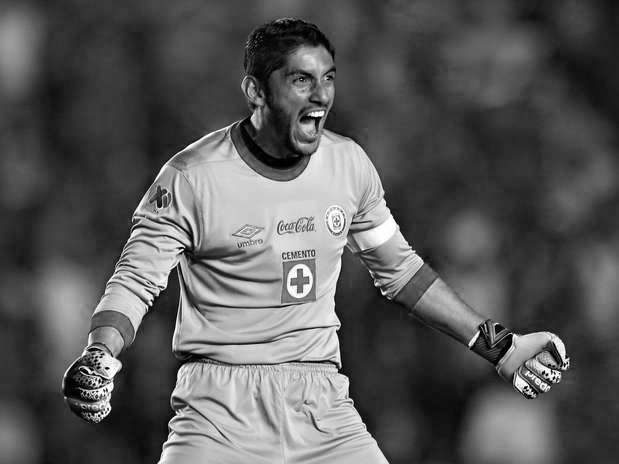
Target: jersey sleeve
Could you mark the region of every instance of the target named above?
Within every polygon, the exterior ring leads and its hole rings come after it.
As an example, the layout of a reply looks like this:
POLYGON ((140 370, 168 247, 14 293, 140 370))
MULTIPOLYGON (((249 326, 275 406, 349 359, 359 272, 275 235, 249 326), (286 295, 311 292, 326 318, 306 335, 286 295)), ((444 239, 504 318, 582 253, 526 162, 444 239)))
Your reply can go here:
POLYGON ((363 150, 359 148, 361 156, 360 183, 360 202, 356 213, 352 219, 346 246, 359 257, 372 276, 374 283, 388 299, 393 299, 405 286, 415 274, 424 264, 423 260, 418 256, 401 233, 399 227, 387 206, 384 196, 384 190, 377 171, 363 150))
POLYGON ((132 342, 143 317, 154 300, 167 285, 169 273, 177 264, 183 252, 191 253, 196 247, 200 231, 200 214, 191 185, 183 173, 167 163, 162 169, 133 214, 131 232, 102 297, 93 314, 91 322, 91 330, 104 326, 111 326, 117 328, 123 337, 126 347, 132 342))
POLYGON ((366 237, 367 235, 362 233, 375 228, 386 221, 391 215, 384 198, 384 192, 380 178, 374 166, 367 155, 361 147, 354 145, 357 149, 358 155, 355 160, 358 164, 358 168, 354 170, 358 176, 358 191, 357 195, 359 199, 357 209, 351 221, 351 225, 349 231, 349 244, 354 251, 356 244, 358 238, 366 237))

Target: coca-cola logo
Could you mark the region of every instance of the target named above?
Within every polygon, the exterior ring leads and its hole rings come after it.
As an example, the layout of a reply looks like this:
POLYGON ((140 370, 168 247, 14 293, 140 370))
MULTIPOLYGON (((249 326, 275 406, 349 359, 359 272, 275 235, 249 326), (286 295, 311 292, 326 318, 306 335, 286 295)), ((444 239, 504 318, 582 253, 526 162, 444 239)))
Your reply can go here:
POLYGON ((288 221, 280 220, 277 225, 277 232, 279 235, 300 233, 309 232, 314 232, 315 230, 314 216, 309 217, 303 216, 292 221, 288 221))

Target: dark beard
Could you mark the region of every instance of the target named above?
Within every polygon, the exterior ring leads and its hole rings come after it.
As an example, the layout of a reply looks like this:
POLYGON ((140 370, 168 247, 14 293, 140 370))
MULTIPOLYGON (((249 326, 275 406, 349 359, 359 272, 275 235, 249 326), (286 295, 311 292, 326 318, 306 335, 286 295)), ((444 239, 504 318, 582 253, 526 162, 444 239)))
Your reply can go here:
POLYGON ((292 129, 290 121, 288 117, 284 112, 280 111, 274 103, 270 92, 266 91, 265 94, 266 104, 270 110, 269 113, 271 117, 271 126, 275 128, 276 132, 275 134, 279 141, 287 152, 289 154, 293 154, 297 157, 306 156, 306 154, 298 151, 291 141, 290 136, 292 129))

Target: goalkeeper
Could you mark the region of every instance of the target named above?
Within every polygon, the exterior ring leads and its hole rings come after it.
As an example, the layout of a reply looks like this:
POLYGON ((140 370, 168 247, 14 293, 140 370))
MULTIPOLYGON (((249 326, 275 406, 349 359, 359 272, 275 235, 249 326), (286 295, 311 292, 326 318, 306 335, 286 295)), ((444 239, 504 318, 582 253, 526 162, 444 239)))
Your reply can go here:
POLYGON ((110 413, 114 379, 122 367, 118 355, 132 343, 145 314, 167 282, 170 271, 177 267, 180 284, 180 299, 173 343, 174 354, 182 360, 171 402, 174 412, 161 456, 160 464, 233 463, 378 464, 387 462, 350 399, 347 377, 340 373, 339 322, 335 310, 335 293, 344 247, 358 256, 385 297, 403 306, 428 325, 452 337, 494 365, 499 375, 528 400, 548 392, 570 365, 563 342, 551 332, 517 334, 470 309, 408 244, 387 206, 379 175, 361 146, 323 127, 334 100, 336 69, 332 44, 316 26, 297 19, 280 19, 259 27, 250 34, 245 49, 245 74, 241 86, 251 114, 244 119, 205 136, 168 160, 135 211, 131 234, 93 316, 86 349, 67 370, 62 381, 65 400, 72 411, 88 422, 99 422, 110 413))

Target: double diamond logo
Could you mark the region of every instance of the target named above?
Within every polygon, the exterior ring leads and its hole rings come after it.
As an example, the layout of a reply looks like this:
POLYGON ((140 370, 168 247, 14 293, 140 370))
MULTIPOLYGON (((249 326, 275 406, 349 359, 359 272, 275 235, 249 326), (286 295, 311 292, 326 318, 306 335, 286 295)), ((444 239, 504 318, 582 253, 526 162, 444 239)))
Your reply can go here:
POLYGON ((231 235, 243 239, 251 239, 262 231, 264 227, 257 226, 249 224, 245 224, 231 235))

